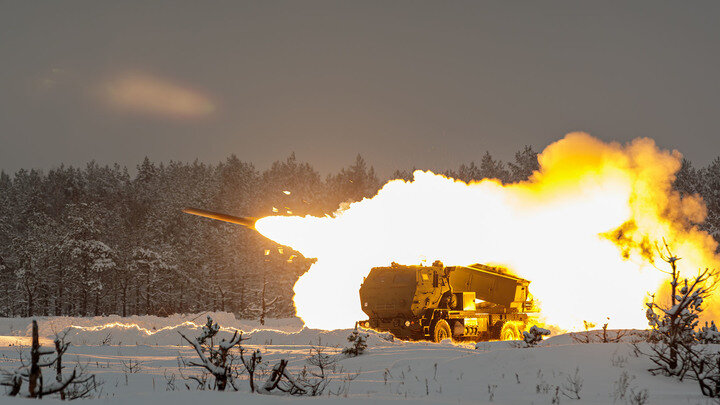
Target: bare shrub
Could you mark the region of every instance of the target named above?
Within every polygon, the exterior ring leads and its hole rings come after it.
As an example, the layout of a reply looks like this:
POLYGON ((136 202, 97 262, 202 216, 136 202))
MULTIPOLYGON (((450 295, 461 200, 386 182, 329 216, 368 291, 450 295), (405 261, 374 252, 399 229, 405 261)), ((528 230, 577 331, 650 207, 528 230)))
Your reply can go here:
POLYGON ((649 394, 647 389, 644 389, 636 391, 631 388, 630 390, 629 401, 631 405, 645 405, 648 400, 649 394))
POLYGON ((172 373, 168 375, 167 372, 164 372, 164 377, 166 381, 166 391, 175 391, 176 389, 176 374, 172 373))
POLYGON ((577 343, 589 344, 593 341, 591 333, 591 329, 595 327, 595 324, 584 320, 583 321, 585 332, 573 333, 570 334, 571 338, 577 343))
POLYGON ((131 358, 131 359, 121 361, 123 372, 127 374, 132 374, 137 373, 142 370, 144 362, 139 361, 131 358))
POLYGON ((635 375, 629 375, 627 371, 623 371, 617 381, 613 382, 614 392, 613 394, 614 400, 615 403, 619 400, 625 400, 631 383, 635 379, 635 375))
POLYGON ((26 364, 24 358, 20 357, 21 367, 12 371, 2 370, 3 377, 0 384, 9 388, 8 396, 22 396, 30 398, 41 398, 56 394, 62 399, 70 400, 89 397, 98 387, 94 375, 85 373, 85 369, 78 364, 69 375, 63 376, 63 356, 71 344, 65 341, 65 334, 61 335, 57 334, 54 341, 54 350, 43 349, 39 343, 39 335, 37 322, 32 320, 32 339, 30 357, 30 363, 26 364), (55 378, 44 379, 42 368, 55 368, 55 378), (23 385, 27 381, 27 391, 23 393, 23 385), (50 360, 46 357, 54 355, 50 360))
POLYGON ((294 377, 287 369, 287 360, 283 359, 277 363, 263 386, 257 390, 261 393, 268 394, 276 390, 290 395, 313 396, 319 396, 326 392, 335 395, 347 395, 350 384, 360 373, 344 373, 342 368, 338 363, 344 357, 340 355, 325 354, 325 348, 321 346, 313 346, 310 351, 310 355, 306 360, 307 365, 294 377), (328 389, 331 382, 341 377, 341 382, 335 391, 328 389))
POLYGON ((603 324, 602 328, 601 343, 616 343, 622 341, 622 339, 628 332, 624 330, 619 330, 614 333, 614 335, 608 333, 608 327, 610 318, 608 316, 607 322, 603 324))
POLYGON ((239 346, 240 357, 245 369, 248 374, 248 379, 251 391, 252 392, 256 392, 256 389, 254 379, 257 368, 262 362, 262 357, 261 353, 259 349, 254 350, 247 358, 245 355, 245 349, 241 346, 239 346))
POLYGON ((575 399, 577 400, 581 399, 580 394, 583 386, 584 380, 579 373, 579 367, 576 367, 575 371, 573 375, 568 375, 565 382, 561 384, 560 390, 563 395, 571 399, 575 399))
POLYGON ((305 390, 307 395, 313 396, 322 395, 330 382, 330 375, 336 371, 338 359, 336 356, 326 354, 323 347, 316 346, 311 348, 310 355, 305 361, 315 369, 309 369, 306 365, 296 379, 305 390))
POLYGON ((626 366, 628 359, 626 356, 623 356, 616 353, 615 352, 611 358, 611 366, 621 368, 626 366))
POLYGON ((268 394, 277 389, 282 392, 292 395, 305 395, 308 393, 295 380, 293 376, 286 370, 288 361, 282 358, 274 367, 270 375, 264 384, 258 392, 268 394))
POLYGON ((494 385, 489 385, 488 383, 487 387, 488 393, 489 398, 488 399, 489 402, 493 402, 495 395, 495 390, 497 389, 497 385, 493 384, 494 385))

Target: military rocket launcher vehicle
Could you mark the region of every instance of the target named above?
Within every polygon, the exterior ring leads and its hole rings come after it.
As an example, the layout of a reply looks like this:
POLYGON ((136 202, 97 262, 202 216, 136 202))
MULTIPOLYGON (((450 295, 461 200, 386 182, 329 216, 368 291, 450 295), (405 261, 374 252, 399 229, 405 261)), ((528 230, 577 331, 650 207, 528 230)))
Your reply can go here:
MULTIPOLYGON (((513 340, 522 338, 521 332, 527 324, 529 314, 535 311, 532 297, 528 291, 529 281, 509 274, 505 269, 478 264, 446 267, 437 260, 432 266, 406 266, 393 263, 390 267, 374 267, 364 280, 359 291, 362 309, 370 319, 360 322, 361 326, 391 333, 399 338, 414 340, 432 340, 438 342, 446 338, 458 340, 513 340)), ((194 208, 185 208, 183 212, 211 219, 238 224, 254 230, 257 218, 235 216, 194 208)))
POLYGON ((400 339, 440 341, 447 338, 458 340, 511 340, 522 339, 521 332, 527 324, 528 314, 536 311, 528 288, 530 281, 508 274, 506 269, 479 264, 445 267, 441 262, 436 262, 431 266, 405 266, 394 263, 389 267, 376 267, 372 269, 360 287, 360 297, 362 309, 370 319, 360 322, 361 326, 391 333, 400 339))

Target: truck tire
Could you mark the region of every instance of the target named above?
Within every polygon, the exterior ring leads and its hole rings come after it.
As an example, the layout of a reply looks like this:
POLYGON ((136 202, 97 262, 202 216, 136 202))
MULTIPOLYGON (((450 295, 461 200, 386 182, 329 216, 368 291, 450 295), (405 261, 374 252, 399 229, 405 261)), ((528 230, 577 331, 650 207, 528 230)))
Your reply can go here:
POLYGON ((522 338, 518 326, 515 322, 510 321, 505 323, 502 327, 500 334, 500 340, 504 341, 511 340, 521 340, 522 338))
POLYGON ((437 321, 433 330, 433 341, 438 343, 445 339, 452 338, 452 333, 449 324, 444 319, 440 319, 442 320, 437 321))

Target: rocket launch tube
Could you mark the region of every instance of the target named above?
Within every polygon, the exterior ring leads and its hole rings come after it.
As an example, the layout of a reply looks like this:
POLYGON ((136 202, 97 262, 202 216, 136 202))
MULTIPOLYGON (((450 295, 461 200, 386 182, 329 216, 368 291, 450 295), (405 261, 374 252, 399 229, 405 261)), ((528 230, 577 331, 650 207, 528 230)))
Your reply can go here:
POLYGON ((194 208, 187 207, 182 210, 185 213, 203 217, 244 226, 250 229, 255 229, 255 223, 257 222, 257 218, 251 217, 239 217, 215 212, 194 208))

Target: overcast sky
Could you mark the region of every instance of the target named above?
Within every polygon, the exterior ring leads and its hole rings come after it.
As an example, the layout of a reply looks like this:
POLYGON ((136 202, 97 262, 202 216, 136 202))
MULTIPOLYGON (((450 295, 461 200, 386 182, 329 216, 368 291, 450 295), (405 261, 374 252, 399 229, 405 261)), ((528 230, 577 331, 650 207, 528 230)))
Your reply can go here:
POLYGON ((83 165, 90 160, 134 166, 143 159, 217 162, 232 153, 263 168, 293 151, 324 174, 348 165, 359 152, 384 175, 397 168, 447 168, 479 158, 485 150, 506 160, 528 143, 538 150, 571 131, 582 130, 606 140, 626 141, 641 136, 653 137, 662 147, 676 149, 701 166, 720 154, 720 2, 608 1, 527 2, 373 1, 85 1, 0 1, 0 169, 49 168, 62 164, 83 165))

